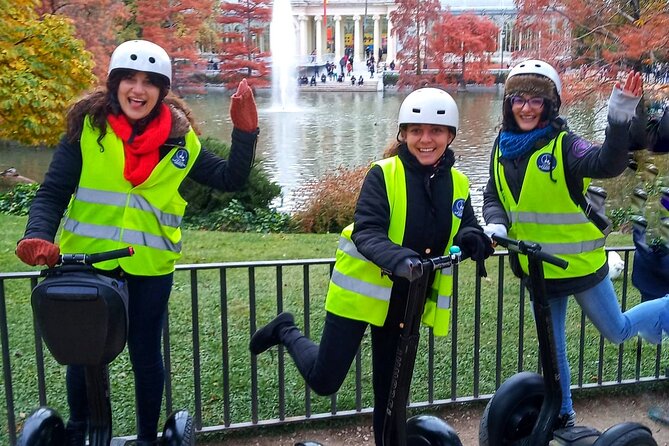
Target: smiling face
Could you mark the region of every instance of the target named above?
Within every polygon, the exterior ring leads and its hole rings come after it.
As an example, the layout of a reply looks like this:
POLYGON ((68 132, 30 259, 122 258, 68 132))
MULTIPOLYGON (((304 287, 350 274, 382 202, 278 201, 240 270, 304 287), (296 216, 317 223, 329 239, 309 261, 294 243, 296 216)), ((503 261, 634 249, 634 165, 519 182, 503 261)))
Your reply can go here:
POLYGON ((151 81, 148 73, 139 71, 132 71, 122 78, 118 86, 117 95, 120 106, 130 123, 134 123, 139 120, 148 116, 157 104, 160 97, 160 88, 151 81))
POLYGON ((443 155, 447 148, 454 138, 454 134, 447 126, 428 124, 409 124, 400 132, 407 144, 410 153, 419 161, 421 165, 427 166, 436 164, 443 155))
POLYGON ((509 99, 511 103, 511 109, 516 123, 521 131, 525 132, 533 130, 539 125, 542 117, 545 101, 539 97, 534 97, 523 94, 521 95, 513 96, 509 99))

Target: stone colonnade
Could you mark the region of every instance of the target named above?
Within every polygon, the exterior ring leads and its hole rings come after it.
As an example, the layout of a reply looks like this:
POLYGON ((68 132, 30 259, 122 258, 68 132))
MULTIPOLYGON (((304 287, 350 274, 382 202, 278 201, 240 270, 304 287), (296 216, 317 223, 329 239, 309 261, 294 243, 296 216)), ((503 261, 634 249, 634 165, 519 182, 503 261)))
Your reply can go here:
POLYGON ((338 5, 331 0, 327 5, 326 16, 322 6, 318 9, 310 6, 306 7, 293 4, 293 13, 297 22, 298 44, 298 53, 303 58, 302 63, 323 63, 328 60, 336 63, 346 54, 352 56, 355 63, 364 63, 368 57, 368 49, 373 54, 376 61, 380 60, 380 53, 389 62, 396 59, 396 39, 392 32, 392 23, 389 13, 397 7, 393 2, 387 2, 383 4, 375 2, 371 8, 366 8, 364 3, 348 3, 344 5, 338 5))

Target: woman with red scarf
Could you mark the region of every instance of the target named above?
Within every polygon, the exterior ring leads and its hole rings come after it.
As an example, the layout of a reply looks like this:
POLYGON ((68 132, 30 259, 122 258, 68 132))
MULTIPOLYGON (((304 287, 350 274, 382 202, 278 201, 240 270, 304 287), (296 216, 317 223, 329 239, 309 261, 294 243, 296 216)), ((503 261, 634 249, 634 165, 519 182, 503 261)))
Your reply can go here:
MULTIPOLYGON (((179 193, 179 187, 186 178, 223 191, 237 190, 245 184, 253 162, 258 129, 257 111, 252 91, 243 79, 231 100, 230 113, 233 124, 231 151, 226 161, 201 147, 190 111, 182 101, 170 93, 171 61, 164 48, 142 39, 119 44, 111 57, 106 87, 95 90, 73 105, 67 115, 67 131, 55 152, 47 173, 31 207, 25 233, 16 250, 17 256, 26 264, 54 266, 60 253, 94 253, 133 245, 135 256, 94 264, 99 273, 117 278, 126 285, 129 293, 128 314, 129 319, 128 348, 134 373, 137 411, 137 446, 155 445, 164 383, 164 369, 161 351, 161 333, 172 284, 174 267, 181 250, 181 225, 186 203, 179 193), (53 244, 63 218, 59 245, 53 244)), ((70 416, 66 429, 66 446, 84 446, 88 415, 85 381, 82 367, 68 366, 66 382, 70 416)))

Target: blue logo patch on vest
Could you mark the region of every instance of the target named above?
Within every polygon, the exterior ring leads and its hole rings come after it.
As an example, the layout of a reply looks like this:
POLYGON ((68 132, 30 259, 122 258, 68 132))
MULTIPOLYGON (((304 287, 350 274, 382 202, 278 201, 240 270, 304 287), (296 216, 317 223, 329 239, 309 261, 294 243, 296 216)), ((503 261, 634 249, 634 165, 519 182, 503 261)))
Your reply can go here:
POLYGON ((461 199, 458 199, 454 202, 452 207, 452 211, 455 216, 459 218, 462 218, 464 210, 465 203, 465 199, 459 198, 461 199))
POLYGON ((188 164, 189 154, 187 150, 182 148, 176 151, 176 153, 172 156, 171 161, 174 166, 180 169, 184 169, 188 164))
POLYGON ((555 157, 550 154, 546 153, 541 155, 537 158, 537 166, 541 171, 545 172, 549 172, 556 167, 557 161, 555 157))

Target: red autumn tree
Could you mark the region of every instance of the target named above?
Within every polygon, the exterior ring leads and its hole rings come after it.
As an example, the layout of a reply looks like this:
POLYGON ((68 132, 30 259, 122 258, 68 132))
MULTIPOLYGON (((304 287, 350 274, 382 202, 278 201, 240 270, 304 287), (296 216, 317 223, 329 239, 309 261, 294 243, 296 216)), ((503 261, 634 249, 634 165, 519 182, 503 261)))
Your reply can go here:
POLYGON ((241 79, 245 78, 252 87, 263 87, 269 85, 269 68, 265 59, 268 54, 259 50, 258 40, 270 23, 272 11, 269 1, 263 0, 247 0, 243 2, 221 2, 220 7, 220 14, 218 21, 223 27, 221 34, 221 49, 219 54, 221 75, 222 80, 227 88, 235 88, 241 79))
POLYGON ((439 84, 452 84, 455 77, 460 88, 465 88, 468 82, 490 84, 495 80, 488 70, 490 63, 490 54, 496 50, 496 37, 499 31, 498 27, 488 18, 468 13, 460 15, 455 15, 449 12, 444 12, 441 16, 440 22, 436 24, 429 40, 429 46, 432 50, 435 67, 439 70, 434 81, 439 84))
POLYGON ((578 0, 516 0, 519 12, 516 28, 531 35, 533 44, 524 56, 543 58, 552 63, 561 71, 570 67, 580 68, 565 76, 565 98, 569 101, 589 94, 598 89, 610 89, 620 69, 633 69, 642 70, 654 62, 667 60, 669 47, 669 12, 664 1, 654 0, 592 0, 585 2, 578 0), (578 81, 568 83, 571 78, 578 81))
POLYGON ((399 49, 397 55, 399 62, 399 86, 418 85, 426 81, 422 77, 422 71, 431 57, 428 45, 428 37, 433 31, 433 26, 438 22, 441 10, 440 0, 395 0, 398 8, 389 14, 393 24, 393 31, 396 36, 399 49))
POLYGON ((84 41, 85 47, 92 55, 95 64, 93 70, 94 75, 101 81, 106 79, 108 65, 110 56, 117 43, 117 35, 130 16, 128 9, 122 0, 97 0, 93 3, 89 0, 41 0, 36 8, 38 15, 51 14, 68 17, 72 22, 76 30, 76 37, 84 41))
POLYGON ((163 47, 173 60, 173 83, 176 88, 182 90, 196 87, 192 79, 192 75, 207 64, 200 60, 197 48, 197 38, 213 8, 213 0, 182 0, 178 2, 167 0, 136 0, 135 21, 139 28, 141 38, 151 41, 163 47))

